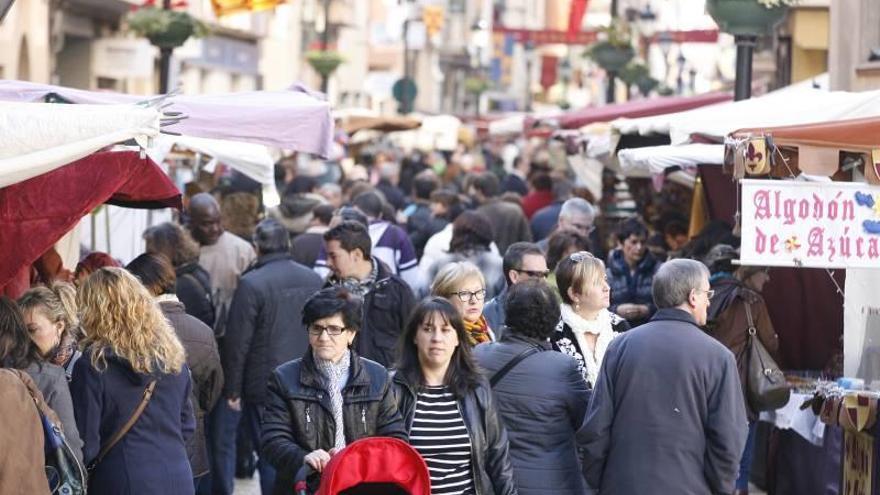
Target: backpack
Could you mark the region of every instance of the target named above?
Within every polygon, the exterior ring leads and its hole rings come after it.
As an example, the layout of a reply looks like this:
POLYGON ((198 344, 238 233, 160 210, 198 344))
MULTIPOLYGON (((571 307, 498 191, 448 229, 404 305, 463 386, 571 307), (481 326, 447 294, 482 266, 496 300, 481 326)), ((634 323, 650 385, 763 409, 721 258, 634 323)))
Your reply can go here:
POLYGON ((28 389, 39 413, 44 434, 45 472, 49 485, 50 493, 54 495, 86 495, 86 475, 83 466, 67 442, 61 429, 53 420, 54 414, 34 387, 32 381, 23 379, 21 371, 13 370, 24 383, 28 389))

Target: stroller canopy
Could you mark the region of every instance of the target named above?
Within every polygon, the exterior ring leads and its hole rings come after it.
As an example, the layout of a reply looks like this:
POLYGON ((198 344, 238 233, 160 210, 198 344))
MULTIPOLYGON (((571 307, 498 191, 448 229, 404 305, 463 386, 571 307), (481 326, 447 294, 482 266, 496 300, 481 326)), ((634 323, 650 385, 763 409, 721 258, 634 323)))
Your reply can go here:
POLYGON ((418 452, 405 442, 398 439, 386 437, 372 437, 355 441, 331 459, 322 476, 320 489, 316 495, 335 495, 363 484, 395 484, 411 495, 430 495, 430 477, 426 464, 418 452))

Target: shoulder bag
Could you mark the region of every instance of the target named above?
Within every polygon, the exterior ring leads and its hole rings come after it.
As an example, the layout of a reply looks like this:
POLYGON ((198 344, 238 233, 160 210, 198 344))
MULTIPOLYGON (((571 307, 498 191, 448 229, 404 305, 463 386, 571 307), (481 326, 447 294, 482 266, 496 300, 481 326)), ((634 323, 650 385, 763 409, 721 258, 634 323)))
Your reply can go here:
POLYGON ((146 387, 143 394, 143 398, 129 419, 111 438, 109 442, 102 447, 97 456, 87 467, 87 472, 92 473, 97 466, 109 452, 130 430, 141 416, 150 401, 156 386, 156 380, 152 380, 146 387))
POLYGON ((788 403, 790 396, 790 388, 786 381, 785 376, 757 336, 757 330, 753 320, 750 303, 744 300, 748 326, 748 361, 746 391, 747 398, 749 405, 753 411, 757 412, 775 410, 784 406, 788 403))
POLYGON ((523 360, 532 355, 545 350, 541 346, 532 345, 513 358, 503 367, 490 378, 490 385, 493 389, 497 383, 501 381, 501 379, 523 360))

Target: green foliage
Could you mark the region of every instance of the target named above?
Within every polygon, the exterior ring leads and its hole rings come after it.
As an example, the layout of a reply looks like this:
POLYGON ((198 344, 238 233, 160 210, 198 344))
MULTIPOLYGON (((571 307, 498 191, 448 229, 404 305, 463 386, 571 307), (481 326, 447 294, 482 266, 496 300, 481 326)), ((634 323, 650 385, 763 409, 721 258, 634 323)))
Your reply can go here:
POLYGON ((209 33, 208 26, 186 12, 182 11, 168 10, 149 6, 138 9, 127 16, 128 28, 138 35, 148 38, 152 44, 161 47, 178 47, 191 37, 202 37, 209 33))

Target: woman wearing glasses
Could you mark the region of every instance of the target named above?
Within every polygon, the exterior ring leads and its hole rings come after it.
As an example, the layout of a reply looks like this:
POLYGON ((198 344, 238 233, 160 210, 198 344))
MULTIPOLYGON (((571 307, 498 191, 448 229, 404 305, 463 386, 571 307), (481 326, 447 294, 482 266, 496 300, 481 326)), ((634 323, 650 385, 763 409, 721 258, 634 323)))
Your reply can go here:
POLYGON ((387 370, 378 364, 358 356, 350 347, 362 323, 361 301, 341 288, 327 288, 318 292, 307 301, 303 310, 303 323, 308 332, 309 346, 303 358, 293 360, 277 368, 270 379, 267 405, 262 426, 262 444, 264 457, 278 470, 273 494, 289 494, 296 474, 305 463, 320 473, 332 456, 348 444, 363 437, 390 436, 406 440, 406 433, 391 390, 387 370))
POLYGON ((589 387, 595 384, 605 351, 616 334, 630 329, 625 319, 607 310, 610 304, 610 292, 604 263, 586 250, 569 255, 556 265, 556 280, 562 301, 561 308, 561 319, 551 339, 554 349, 571 356, 577 361, 578 367, 589 387))
POLYGON ((431 286, 431 295, 446 298, 458 311, 464 322, 468 343, 474 345, 495 340, 495 336, 483 313, 487 293, 485 279, 477 266, 469 262, 458 262, 445 265, 436 275, 431 286))
POLYGON ((393 378, 393 389, 409 435, 410 443, 424 457, 430 473, 432 495, 472 494, 487 495, 516 495, 516 490, 509 454, 507 433, 499 418, 489 384, 482 376, 472 356, 471 346, 461 344, 468 338, 463 323, 457 310, 445 298, 433 297, 418 303, 401 338, 401 355, 398 369, 393 378))

